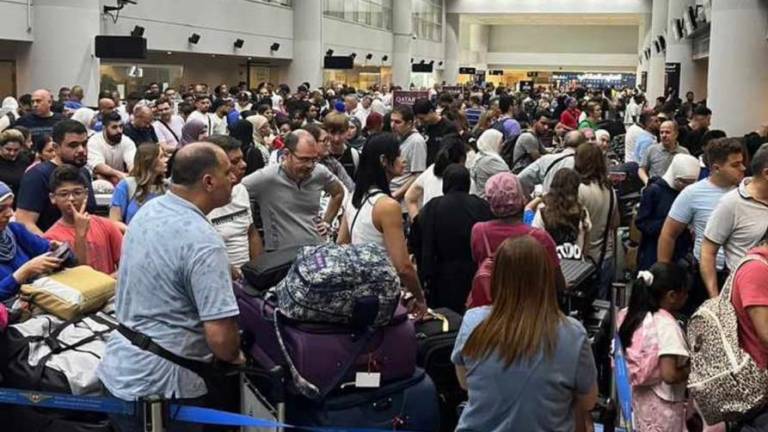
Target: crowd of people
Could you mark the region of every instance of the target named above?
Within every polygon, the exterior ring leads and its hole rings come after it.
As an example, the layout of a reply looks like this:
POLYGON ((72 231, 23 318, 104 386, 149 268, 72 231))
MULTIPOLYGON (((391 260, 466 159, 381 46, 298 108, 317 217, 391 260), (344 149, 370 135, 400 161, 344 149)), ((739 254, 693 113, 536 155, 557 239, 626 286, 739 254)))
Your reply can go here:
MULTIPOLYGON (((762 286, 768 267, 756 260, 740 266, 745 255, 768 256, 768 127, 738 138, 710 128, 711 111, 689 91, 684 102, 673 95, 648 103, 640 89, 537 88, 525 93, 491 85, 466 85, 451 94, 437 85, 411 105, 395 104, 396 87, 378 86, 363 90, 335 84, 312 90, 308 82, 295 89, 265 82, 250 90, 245 84, 162 89, 154 82, 142 93, 100 92, 97 107, 86 107, 82 87, 61 88, 56 98, 46 89, 3 101, 0 111, 0 299, 9 305, 22 285, 63 266, 62 260, 47 253, 66 242, 79 262, 117 278, 116 310, 119 323, 142 333, 180 357, 242 364, 233 284, 242 280, 241 266, 263 254, 299 245, 376 243, 385 249, 411 302, 411 312, 418 318, 430 308, 448 308, 465 315, 452 357, 461 384, 470 394, 456 430, 587 430, 597 397, 597 368, 584 325, 563 313, 557 299, 570 289, 561 268, 564 260, 591 261, 596 271, 590 296, 606 300, 617 273, 617 236, 628 183, 643 191, 632 222, 642 234, 628 308, 621 313, 619 334, 631 368, 654 356, 652 379, 632 381, 637 430, 684 431, 694 423, 696 412, 686 395, 690 351, 680 319, 693 313, 706 299, 717 296, 730 273, 742 345, 763 369, 768 361, 768 291, 762 286), (112 194, 109 209, 98 209, 96 194, 112 194), (647 338, 658 341, 658 353, 641 349, 647 338)), ((108 393, 123 400, 158 394, 205 405, 206 383, 192 372, 138 347, 115 333, 97 373, 108 393)), ((128 419, 114 418, 121 431, 138 430, 128 419)), ((743 423, 746 430, 758 423, 760 415, 743 423)))

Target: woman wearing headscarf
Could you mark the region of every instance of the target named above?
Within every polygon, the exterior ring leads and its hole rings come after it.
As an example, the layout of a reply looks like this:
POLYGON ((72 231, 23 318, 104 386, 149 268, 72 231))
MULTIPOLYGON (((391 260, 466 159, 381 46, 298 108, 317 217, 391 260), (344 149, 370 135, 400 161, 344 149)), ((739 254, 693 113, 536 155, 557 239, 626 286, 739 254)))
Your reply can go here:
POLYGON ((504 172, 509 172, 509 167, 500 154, 501 147, 503 140, 503 134, 499 131, 495 129, 487 129, 480 137, 477 142, 478 152, 474 160, 474 163, 470 170, 472 179, 475 185, 475 190, 472 192, 482 198, 485 197, 486 182, 496 174, 504 172))
POLYGON ((96 111, 86 107, 76 109, 72 115, 71 119, 77 121, 85 126, 88 131, 89 136, 94 133, 92 129, 94 117, 96 116, 96 111))
POLYGON ((246 121, 250 122, 253 128, 252 139, 254 147, 260 152, 265 163, 269 161, 270 149, 266 139, 271 136, 271 127, 267 117, 257 114, 246 118, 246 121))
POLYGON ((202 140, 208 136, 208 129, 206 124, 201 121, 196 119, 192 119, 185 124, 182 129, 182 135, 179 143, 179 147, 202 140))
MULTIPOLYGON (((700 167, 698 160, 694 157, 686 154, 676 154, 665 174, 660 178, 656 178, 644 189, 635 223, 642 236, 638 253, 638 270, 648 270, 657 260, 658 239, 667 216, 675 199, 684 188, 697 181, 699 175, 700 167)), ((685 230, 676 240, 673 258, 674 262, 680 261, 692 250, 693 242, 690 232, 685 230)))
POLYGON ((347 144, 358 151, 362 149, 364 145, 366 140, 362 135, 363 130, 361 121, 355 116, 350 116, 349 121, 348 135, 347 144))
POLYGON ((4 99, 0 108, 0 132, 8 128, 15 123, 15 122, 19 117, 19 113, 18 111, 19 105, 15 98, 9 96, 4 99))
POLYGON ((454 163, 445 168, 442 180, 442 196, 430 200, 422 209, 416 223, 421 235, 421 250, 418 270, 427 292, 427 305, 432 308, 446 307, 463 315, 467 296, 471 288, 473 277, 477 269, 477 264, 473 261, 470 246, 472 228, 476 223, 491 220, 493 216, 488 202, 476 196, 469 194, 470 184, 470 173, 462 164, 454 163))
MULTIPOLYGON (((485 186, 485 197, 495 218, 494 220, 478 223, 473 226, 471 234, 471 251, 475 263, 481 265, 487 258, 492 257, 497 249, 506 239, 529 235, 538 241, 546 249, 553 264, 557 270, 555 279, 559 290, 565 289, 565 280, 560 269, 560 261, 556 251, 555 242, 547 232, 541 229, 531 227, 523 222, 524 210, 527 202, 523 188, 517 176, 508 172, 503 172, 495 175, 488 180, 485 186)), ((485 295, 472 291, 469 307, 475 307, 489 304, 490 299, 485 295)))
POLYGON ((11 221, 14 215, 13 205, 14 195, 9 186, 0 181, 0 301, 4 301, 16 295, 22 285, 37 277, 54 271, 60 268, 63 262, 61 259, 51 256, 47 252, 60 245, 58 242, 51 242, 28 231, 23 224, 11 221))

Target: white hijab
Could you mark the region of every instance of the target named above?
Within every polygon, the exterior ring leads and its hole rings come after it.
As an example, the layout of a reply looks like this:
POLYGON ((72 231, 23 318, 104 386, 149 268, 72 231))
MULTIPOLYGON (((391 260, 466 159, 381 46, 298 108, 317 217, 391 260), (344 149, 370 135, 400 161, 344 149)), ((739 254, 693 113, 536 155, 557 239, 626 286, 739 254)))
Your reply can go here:
POLYGON ((675 179, 679 178, 694 179, 698 179, 700 171, 700 165, 698 159, 688 154, 676 154, 662 178, 665 180, 670 187, 677 189, 675 185, 675 179))
POLYGON ((503 134, 498 130, 491 128, 482 133, 477 142, 478 151, 491 155, 497 155, 500 153, 503 140, 503 134))

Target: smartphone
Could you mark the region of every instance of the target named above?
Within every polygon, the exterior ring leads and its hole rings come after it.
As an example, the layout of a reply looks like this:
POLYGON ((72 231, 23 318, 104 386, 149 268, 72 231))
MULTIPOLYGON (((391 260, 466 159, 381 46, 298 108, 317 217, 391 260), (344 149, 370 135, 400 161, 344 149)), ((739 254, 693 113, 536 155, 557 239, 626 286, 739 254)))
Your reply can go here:
POLYGON ((50 252, 50 256, 60 259, 65 259, 67 256, 69 252, 69 247, 66 243, 62 243, 61 245, 54 250, 50 252))

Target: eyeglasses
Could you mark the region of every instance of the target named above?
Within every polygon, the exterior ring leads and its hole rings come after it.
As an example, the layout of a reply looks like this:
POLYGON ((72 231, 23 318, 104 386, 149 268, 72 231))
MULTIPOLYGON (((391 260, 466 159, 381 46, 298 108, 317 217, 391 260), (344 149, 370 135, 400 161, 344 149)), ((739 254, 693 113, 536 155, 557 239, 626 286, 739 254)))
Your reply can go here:
POLYGON ((61 191, 54 193, 54 197, 61 199, 67 199, 71 196, 76 199, 84 197, 87 193, 87 189, 76 189, 69 191, 61 191))
POLYGON ((319 158, 313 157, 301 157, 296 155, 293 151, 289 151, 289 152, 292 156, 294 158, 299 162, 303 164, 308 164, 315 165, 319 162, 319 158))

